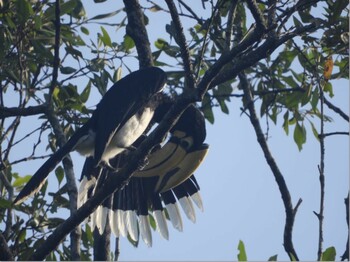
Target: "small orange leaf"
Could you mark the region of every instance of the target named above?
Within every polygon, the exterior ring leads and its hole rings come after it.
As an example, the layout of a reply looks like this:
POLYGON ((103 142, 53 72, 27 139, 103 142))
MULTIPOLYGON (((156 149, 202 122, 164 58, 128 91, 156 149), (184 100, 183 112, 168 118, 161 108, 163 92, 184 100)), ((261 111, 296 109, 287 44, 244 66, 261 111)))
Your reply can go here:
POLYGON ((327 82, 330 78, 332 73, 333 67, 333 61, 331 56, 329 56, 326 60, 324 65, 324 69, 323 76, 324 74, 324 78, 327 82))

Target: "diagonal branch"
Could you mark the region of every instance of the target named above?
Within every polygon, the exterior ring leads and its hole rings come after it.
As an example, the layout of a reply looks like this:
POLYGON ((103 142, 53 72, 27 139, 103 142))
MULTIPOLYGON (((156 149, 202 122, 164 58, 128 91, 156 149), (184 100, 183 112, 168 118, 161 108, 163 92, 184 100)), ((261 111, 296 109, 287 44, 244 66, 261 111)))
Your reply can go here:
POLYGON ((345 113, 338 107, 334 105, 324 97, 323 99, 325 104, 331 109, 335 112, 337 113, 344 119, 348 122, 349 122, 349 116, 345 113))
POLYGON ((246 0, 248 7, 254 18, 257 24, 257 27, 261 29, 259 30, 264 30, 264 32, 267 28, 266 27, 266 23, 265 19, 258 6, 255 0, 246 0))
POLYGON ((293 208, 291 197, 290 193, 283 176, 269 149, 269 148, 262 130, 255 110, 254 102, 249 85, 245 75, 242 73, 239 74, 240 82, 241 87, 244 92, 245 98, 250 115, 250 120, 254 128, 257 138, 258 142, 262 149, 266 160, 275 178, 277 184, 279 188, 285 209, 286 214, 286 218, 284 232, 284 248, 291 260, 299 260, 296 252, 293 245, 292 238, 292 234, 296 212, 302 200, 300 198, 295 208, 293 208))

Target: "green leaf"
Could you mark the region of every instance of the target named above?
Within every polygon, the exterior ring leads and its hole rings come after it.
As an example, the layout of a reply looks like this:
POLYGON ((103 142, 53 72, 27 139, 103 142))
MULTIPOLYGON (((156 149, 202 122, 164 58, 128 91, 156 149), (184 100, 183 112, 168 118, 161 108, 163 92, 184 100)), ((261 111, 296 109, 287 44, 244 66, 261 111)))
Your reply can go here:
POLYGON ((157 228, 156 223, 154 218, 150 213, 149 215, 149 221, 150 225, 153 230, 156 230, 156 226, 157 228))
POLYGON ((60 185, 64 177, 64 171, 62 167, 63 166, 58 166, 55 171, 55 174, 58 181, 59 186, 60 185))
POLYGON ((277 256, 277 254, 272 256, 267 260, 270 261, 277 261, 278 254, 277 256))
POLYGON ((240 261, 247 261, 247 257, 244 244, 243 241, 240 240, 238 246, 238 250, 239 252, 237 256, 239 262, 240 261))
POLYGON ((83 33, 87 35, 89 35, 89 30, 85 27, 81 26, 83 27, 80 28, 83 33))
POLYGON ((161 51, 164 47, 169 45, 167 41, 161 38, 159 38, 155 41, 154 45, 155 43, 156 48, 161 49, 161 51))
POLYGON ((334 96, 332 85, 330 82, 327 82, 324 86, 323 90, 325 90, 323 91, 329 93, 329 96, 332 97, 334 96))
POLYGON ((111 39, 108 33, 105 29, 105 28, 101 26, 102 36, 100 37, 104 45, 107 46, 112 47, 112 44, 111 39))
POLYGON ((20 177, 16 178, 12 185, 13 187, 17 187, 21 186, 29 181, 32 176, 31 175, 27 175, 23 177, 20 177))
POLYGON ((21 231, 18 236, 18 239, 21 244, 25 239, 26 235, 26 230, 21 230, 21 231))
POLYGON ((80 95, 80 99, 82 103, 86 103, 86 102, 88 99, 90 94, 91 88, 91 81, 90 79, 87 85, 84 89, 80 95))
MULTIPOLYGON (((61 16, 68 13, 74 11, 72 10, 76 7, 77 1, 76 0, 72 0, 65 2, 61 4, 60 5, 60 16, 61 16)), ((55 19, 55 5, 53 5, 47 9, 44 14, 45 19, 47 20, 51 20, 55 19)))
POLYGON ((214 115, 212 109, 210 97, 207 95, 205 95, 203 100, 202 103, 202 111, 204 115, 204 116, 212 125, 214 122, 214 115))
POLYGON ((77 71, 75 70, 77 69, 68 66, 66 67, 62 67, 60 68, 60 72, 63 74, 71 74, 77 71))
POLYGON ((12 202, 2 198, 0 198, 0 209, 4 209, 11 208, 12 204, 12 202))
POLYGON ((88 20, 99 20, 111 17, 119 13, 122 10, 119 10, 115 11, 108 13, 97 15, 90 19, 88 20))
POLYGON ((311 128, 312 126, 312 131, 316 139, 319 140, 319 134, 316 128, 312 122, 310 120, 311 128))
POLYGON ((322 261, 335 261, 336 254, 336 250, 333 246, 328 248, 322 253, 321 260, 322 261))
POLYGON ((296 143, 298 147, 299 151, 301 151, 302 147, 302 146, 306 141, 306 130, 303 124, 301 126, 297 121, 294 131, 294 140, 296 143))
POLYGON ((286 112, 283 117, 284 118, 283 127, 284 130, 287 136, 289 133, 289 111, 286 111, 286 112))
POLYGON ((118 69, 114 72, 113 77, 113 81, 117 82, 118 81, 121 79, 122 73, 122 67, 118 67, 118 69))
POLYGON ((125 35, 124 37, 123 46, 124 47, 126 51, 130 51, 134 46, 135 48, 135 44, 134 41, 129 35, 125 35))
POLYGON ((294 16, 293 15, 293 19, 294 25, 298 28, 304 27, 303 26, 303 24, 294 16))

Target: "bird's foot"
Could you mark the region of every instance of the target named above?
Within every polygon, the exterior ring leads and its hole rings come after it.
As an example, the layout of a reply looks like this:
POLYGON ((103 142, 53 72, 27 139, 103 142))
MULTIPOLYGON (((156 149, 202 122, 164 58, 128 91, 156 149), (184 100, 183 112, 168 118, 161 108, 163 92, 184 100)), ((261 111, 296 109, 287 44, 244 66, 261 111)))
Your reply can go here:
POLYGON ((144 169, 149 163, 149 160, 147 156, 146 157, 140 160, 139 159, 138 165, 138 169, 139 171, 144 169))

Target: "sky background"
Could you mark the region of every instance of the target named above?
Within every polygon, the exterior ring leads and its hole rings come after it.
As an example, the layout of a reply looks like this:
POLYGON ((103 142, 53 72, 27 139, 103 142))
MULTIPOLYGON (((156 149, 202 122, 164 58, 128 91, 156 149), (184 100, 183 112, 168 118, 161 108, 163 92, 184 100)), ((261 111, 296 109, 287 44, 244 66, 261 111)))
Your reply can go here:
MULTIPOLYGON (((240 240, 244 242, 249 260, 266 260, 271 256, 278 254, 278 260, 289 260, 283 248, 283 234, 285 215, 284 208, 276 182, 265 160, 252 126, 247 116, 240 114, 241 100, 234 97, 228 105, 230 114, 225 116, 219 109, 214 109, 215 121, 214 125, 207 122, 207 142, 211 147, 204 162, 195 173, 197 179, 201 187, 201 193, 204 205, 204 213, 196 208, 197 220, 195 224, 186 219, 183 212, 184 232, 178 232, 169 225, 169 241, 162 239, 157 232, 153 232, 153 247, 148 248, 142 241, 136 249, 123 237, 120 242, 120 260, 237 260, 237 247, 240 240)), ((270 122, 268 142, 271 152, 282 172, 291 193, 294 207, 300 197, 303 201, 297 213, 293 234, 296 252, 301 260, 315 260, 317 256, 318 234, 318 221, 313 211, 319 212, 319 199, 320 193, 318 167, 320 160, 319 144, 314 137, 309 125, 307 125, 307 142, 300 153, 292 137, 292 127, 288 137, 282 129, 282 119, 280 118, 276 126, 270 122)), ((348 195, 349 185, 349 136, 331 136, 326 139, 326 148, 325 167, 326 185, 324 231, 324 248, 334 246, 337 251, 337 259, 344 252, 347 236, 344 199, 348 195)), ((164 27, 170 20, 169 15, 158 13, 147 13, 150 23, 147 27, 152 45, 158 37, 167 38, 164 27)), ((349 113, 349 85, 347 81, 339 81, 333 84, 335 96, 331 101, 345 112, 349 113)), ((90 0, 84 2, 88 17, 117 10, 121 4, 110 0, 101 4, 96 4, 90 0)), ((325 132, 346 131, 350 128, 348 123, 325 107, 325 113, 333 118, 334 122, 325 124, 325 132)), ((24 164, 14 168, 21 174, 33 173, 42 163, 41 159, 28 166, 24 164)), ((77 179, 79 178, 84 159, 76 153, 72 153, 77 179)), ((89 37, 95 40, 101 26, 91 26, 89 37)), ((97 95, 89 103, 94 106, 101 98, 97 95)), ((138 65, 135 61, 128 64, 135 71, 138 65)), ((30 124, 37 118, 29 117, 23 120, 30 124)), ((266 120, 261 118, 261 126, 266 130, 266 120)), ((112 37, 115 30, 105 26, 112 37)), ((198 6, 198 10, 202 10, 200 1, 195 1, 198 6)), ((85 87, 86 83, 83 79, 80 86, 85 87)), ((111 18, 114 22, 121 16, 111 18)), ((319 122, 315 120, 317 129, 319 129, 319 122)), ((202 17, 208 17, 205 12, 202 17)), ((185 27, 190 25, 185 21, 185 27)), ((127 73, 124 69, 123 76, 127 73)), ((121 36, 117 32, 116 37, 121 36)))

